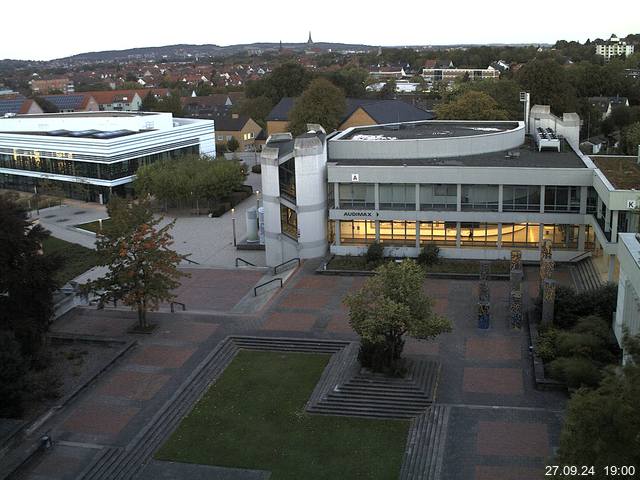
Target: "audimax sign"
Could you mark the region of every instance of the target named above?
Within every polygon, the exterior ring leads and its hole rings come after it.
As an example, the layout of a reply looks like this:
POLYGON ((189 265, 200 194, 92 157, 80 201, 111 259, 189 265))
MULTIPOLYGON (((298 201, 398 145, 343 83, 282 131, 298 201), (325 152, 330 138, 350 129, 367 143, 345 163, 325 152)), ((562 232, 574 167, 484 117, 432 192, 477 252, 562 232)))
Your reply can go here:
POLYGON ((373 211, 346 211, 342 213, 343 217, 367 218, 371 218, 378 217, 380 213, 373 211))

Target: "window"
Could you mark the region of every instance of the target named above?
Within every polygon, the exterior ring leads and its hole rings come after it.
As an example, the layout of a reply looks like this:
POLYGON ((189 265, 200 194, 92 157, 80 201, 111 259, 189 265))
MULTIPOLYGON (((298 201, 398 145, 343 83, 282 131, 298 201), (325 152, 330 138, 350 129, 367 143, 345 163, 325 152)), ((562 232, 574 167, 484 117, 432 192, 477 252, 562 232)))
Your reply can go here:
POLYGON ((340 221, 340 240, 341 244, 349 244, 364 245, 374 243, 376 238, 375 229, 375 221, 366 221, 362 220, 360 221, 340 221))
POLYGON ((498 233, 498 224, 476 223, 461 223, 461 245, 464 247, 497 247, 498 233))
POLYGON ((526 223, 512 224, 502 223, 502 247, 538 248, 539 244, 540 225, 536 223, 526 223))
POLYGON ((226 137, 226 141, 230 141, 232 137, 231 135, 227 135, 226 137))
POLYGON ((545 186, 545 212, 579 212, 580 208, 580 187, 554 186, 545 186))
POLYGON ((498 185, 462 185, 462 210, 473 210, 498 211, 498 185))
POLYGON ((420 198, 420 210, 457 210, 457 184, 422 184, 420 187, 419 200, 420 198))
POLYGON ((595 248, 595 233, 591 225, 585 225, 585 247, 584 245, 585 250, 594 250, 595 248))
POLYGON ((595 215, 597 210, 598 195, 596 191, 593 187, 588 187, 587 196, 587 213, 595 215))
POLYGON ((557 225, 553 224, 544 224, 543 240, 551 240, 553 248, 560 249, 569 249, 576 250, 578 247, 578 241, 579 225, 573 225, 561 224, 557 225))
POLYGON ((447 222, 437 221, 435 222, 420 222, 420 244, 424 245, 428 243, 434 243, 440 246, 456 246, 457 226, 455 222, 447 222))
POLYGON ((352 183, 348 184, 339 184, 339 194, 340 208, 375 208, 375 188, 374 184, 369 184, 352 183))
POLYGON ((279 166, 279 177, 280 195, 295 202, 296 196, 295 166, 295 160, 293 157, 279 166))
POLYGON ((415 246, 416 232, 416 222, 406 221, 389 221, 391 222, 380 221, 380 243, 407 246, 415 246))
POLYGON ((503 211, 520 211, 539 212, 540 208, 540 186, 514 185, 503 185, 503 211))
POLYGON ((380 209, 405 210, 416 210, 415 188, 415 184, 379 184, 379 195, 380 209))
POLYGON ((281 229, 282 233, 292 238, 297 240, 298 235, 297 226, 297 215, 295 211, 281 204, 280 206, 281 216, 281 229))

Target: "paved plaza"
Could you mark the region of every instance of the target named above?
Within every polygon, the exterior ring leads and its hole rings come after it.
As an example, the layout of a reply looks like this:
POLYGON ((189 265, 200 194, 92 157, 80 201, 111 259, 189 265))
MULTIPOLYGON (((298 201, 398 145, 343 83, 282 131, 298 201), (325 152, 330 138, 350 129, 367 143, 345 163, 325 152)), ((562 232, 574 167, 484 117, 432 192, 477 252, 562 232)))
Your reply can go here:
MULTIPOLYGON (((135 321, 135 314, 124 310, 79 308, 58 320, 53 326, 55 332, 137 340, 137 345, 70 404, 42 425, 40 431, 50 431, 56 445, 48 453, 35 458, 26 468, 24 478, 39 480, 75 479, 109 448, 126 450, 153 421, 155 415, 223 339, 232 334, 271 337, 291 337, 315 339, 356 340, 357 336, 349 327, 347 310, 342 303, 344 296, 363 285, 365 277, 321 276, 313 273, 318 262, 308 261, 291 276, 283 289, 272 292, 273 297, 258 312, 247 314, 233 313, 237 305, 252 295, 252 286, 261 279, 262 272, 238 270, 206 269, 186 280, 179 294, 197 305, 197 312, 155 312, 150 316, 159 326, 152 335, 133 336, 125 332, 135 321)), ((411 357, 435 360, 443 364, 435 401, 448 411, 440 479, 447 480, 525 480, 542 478, 544 466, 558 444, 565 398, 562 394, 534 390, 526 333, 509 329, 506 320, 508 285, 506 281, 490 281, 492 305, 492 327, 484 332, 476 328, 475 309, 478 281, 427 279, 423 288, 434 300, 434 308, 454 321, 454 331, 433 341, 408 340, 404 352, 411 357)), ((221 479, 266 478, 263 473, 210 468, 198 471, 202 478, 221 479)), ((148 457, 139 457, 138 462, 151 462, 141 478, 179 478, 157 476, 163 467, 148 457)), ((526 271, 525 292, 535 293, 536 269, 526 271)), ((187 471, 174 464, 175 471, 187 471)))

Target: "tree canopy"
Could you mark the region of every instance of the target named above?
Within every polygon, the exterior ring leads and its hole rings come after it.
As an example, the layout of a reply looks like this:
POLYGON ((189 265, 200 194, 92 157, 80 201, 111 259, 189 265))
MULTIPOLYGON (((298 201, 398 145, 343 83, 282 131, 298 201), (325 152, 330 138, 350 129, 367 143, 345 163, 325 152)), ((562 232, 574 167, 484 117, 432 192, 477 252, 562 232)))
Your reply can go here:
POLYGON ((98 235, 96 244, 100 265, 108 267, 107 274, 86 284, 84 289, 98 296, 101 302, 119 301, 137 310, 140 329, 149 327, 146 317, 147 311, 157 309, 162 302, 170 302, 176 298, 172 291, 180 285, 179 278, 187 275, 176 268, 184 257, 171 249, 173 242, 170 232, 175 221, 160 227, 162 218, 154 218, 148 201, 144 200, 131 203, 113 196, 107 208, 111 220, 98 235))
POLYGON ((482 92, 473 90, 469 90, 450 102, 442 104, 436 107, 437 118, 449 120, 507 120, 509 116, 507 111, 500 108, 495 100, 489 94, 482 92))
POLYGON ((332 84, 331 82, 323 78, 318 78, 310 83, 309 87, 304 91, 301 97, 297 99, 290 113, 289 128, 294 135, 298 135, 305 132, 307 123, 316 123, 322 125, 327 132, 335 130, 339 125, 340 121, 344 115, 346 108, 346 102, 344 94, 341 89, 332 84))
POLYGON ((577 108, 577 99, 575 90, 569 79, 565 69, 555 60, 551 58, 538 59, 536 58, 522 67, 518 72, 516 77, 523 88, 531 94, 531 104, 550 105, 552 111, 557 114, 561 115, 566 112, 575 112, 577 108))

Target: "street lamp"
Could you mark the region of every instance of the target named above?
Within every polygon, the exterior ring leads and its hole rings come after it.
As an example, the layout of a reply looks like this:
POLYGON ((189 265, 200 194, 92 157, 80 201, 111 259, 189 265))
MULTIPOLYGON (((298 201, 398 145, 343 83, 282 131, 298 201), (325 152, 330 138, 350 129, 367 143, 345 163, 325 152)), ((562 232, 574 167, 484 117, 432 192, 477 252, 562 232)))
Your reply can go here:
POLYGON ((261 208, 260 207, 260 191, 258 190, 256 190, 256 199, 257 209, 261 208))
POLYGON ((233 244, 235 248, 237 246, 236 233, 236 223, 235 212, 235 208, 233 208, 231 209, 232 217, 232 224, 233 240, 233 244))

